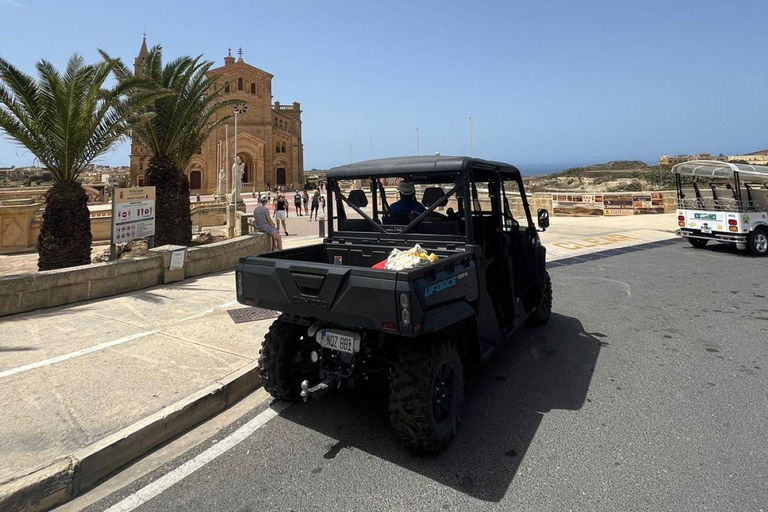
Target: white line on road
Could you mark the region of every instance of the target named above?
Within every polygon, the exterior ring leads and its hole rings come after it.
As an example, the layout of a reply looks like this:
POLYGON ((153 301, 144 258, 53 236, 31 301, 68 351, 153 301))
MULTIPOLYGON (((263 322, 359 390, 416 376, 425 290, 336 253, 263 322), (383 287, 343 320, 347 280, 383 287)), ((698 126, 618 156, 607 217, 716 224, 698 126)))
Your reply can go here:
POLYGON ((158 332, 157 330, 154 331, 147 331, 134 334, 80 350, 52 358, 25 365, 0 372, 0 378, 3 378, 27 371, 67 360, 91 353, 154 334, 158 332))
POLYGON ((108 509, 104 512, 129 512, 150 500, 235 446, 244 440, 290 405, 290 402, 276 402, 233 433, 213 446, 157 480, 149 484, 108 509))
POLYGON ((217 309, 224 309, 232 306, 238 304, 238 300, 234 300, 220 305, 214 308, 208 309, 194 315, 180 319, 174 321, 173 323, 178 323, 200 318, 207 315, 213 313, 217 309))

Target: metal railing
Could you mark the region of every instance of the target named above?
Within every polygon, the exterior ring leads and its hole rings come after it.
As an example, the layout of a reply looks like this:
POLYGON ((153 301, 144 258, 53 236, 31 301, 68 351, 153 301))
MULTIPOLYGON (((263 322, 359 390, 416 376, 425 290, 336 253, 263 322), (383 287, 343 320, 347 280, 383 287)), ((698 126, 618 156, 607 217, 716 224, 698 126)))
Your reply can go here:
POLYGON ((678 208, 683 209, 690 209, 716 211, 751 212, 760 211, 767 211, 766 205, 757 201, 740 200, 732 199, 720 200, 708 198, 702 198, 700 199, 678 199, 678 208))

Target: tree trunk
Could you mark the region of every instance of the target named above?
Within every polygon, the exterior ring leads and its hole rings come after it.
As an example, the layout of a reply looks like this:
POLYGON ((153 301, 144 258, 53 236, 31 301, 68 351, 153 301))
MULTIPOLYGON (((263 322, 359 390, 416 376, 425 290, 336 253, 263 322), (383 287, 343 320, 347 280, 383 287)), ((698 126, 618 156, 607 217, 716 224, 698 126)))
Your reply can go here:
POLYGON ((145 174, 145 185, 156 187, 156 208, 155 241, 157 246, 169 244, 182 245, 189 245, 191 241, 192 229, 189 196, 189 183, 187 177, 179 170, 171 157, 163 155, 158 155, 151 158, 145 174))
POLYGON ((43 220, 37 242, 37 248, 39 256, 38 263, 39 270, 49 270, 87 264, 91 264, 91 244, 92 238, 90 226, 90 214, 87 206, 88 196, 79 182, 55 182, 46 194, 46 204, 43 216, 43 220))

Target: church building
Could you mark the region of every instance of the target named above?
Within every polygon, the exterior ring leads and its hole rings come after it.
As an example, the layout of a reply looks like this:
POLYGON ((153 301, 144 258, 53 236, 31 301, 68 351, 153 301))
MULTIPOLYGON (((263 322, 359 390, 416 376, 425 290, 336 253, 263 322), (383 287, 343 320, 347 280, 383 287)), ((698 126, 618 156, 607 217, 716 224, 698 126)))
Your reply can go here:
MULTIPOLYGON (((233 58, 230 51, 224 59, 224 66, 209 70, 208 76, 220 76, 213 87, 225 90, 221 98, 234 98, 239 101, 235 107, 238 111, 237 154, 245 165, 244 170, 242 192, 248 194, 251 190, 264 191, 268 182, 271 187, 294 184, 299 187, 303 182, 303 152, 301 114, 300 104, 282 105, 278 102, 272 103, 272 75, 243 61, 241 49, 238 53, 238 59, 233 58)), ((224 161, 217 166, 217 145, 220 140, 223 154, 226 140, 225 127, 221 126, 211 134, 185 169, 192 194, 216 194, 218 169, 225 166, 224 161)), ((130 183, 143 187, 145 170, 152 155, 134 141, 131 145, 130 164, 130 183)), ((227 170, 231 177, 231 166, 234 160, 234 117, 228 122, 229 146, 229 166, 227 170)), ((145 37, 134 65, 135 74, 141 73, 148 50, 145 37)), ((222 116, 232 113, 228 111, 215 114, 222 116)))

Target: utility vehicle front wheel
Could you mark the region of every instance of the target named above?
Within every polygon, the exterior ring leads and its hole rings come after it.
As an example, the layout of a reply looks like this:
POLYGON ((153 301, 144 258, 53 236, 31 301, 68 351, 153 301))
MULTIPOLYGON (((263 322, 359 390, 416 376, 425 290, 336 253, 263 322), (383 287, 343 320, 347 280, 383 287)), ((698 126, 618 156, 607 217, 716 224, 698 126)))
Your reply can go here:
POLYGON ((531 316, 532 323, 536 325, 543 325, 547 323, 551 315, 553 295, 551 279, 549 273, 545 271, 545 278, 543 294, 540 302, 536 309, 531 316))
POLYGON ((757 228, 748 236, 747 243, 747 248, 752 255, 759 256, 766 256, 768 253, 768 230, 761 228, 757 228))
POLYGON ((706 247, 708 243, 708 239, 694 238, 687 238, 688 241, 693 247, 698 248, 702 248, 706 247))
POLYGON ((418 453, 435 454, 444 450, 455 436, 458 425, 460 409, 463 399, 463 367, 460 355, 455 345, 446 340, 436 341, 406 340, 399 354, 398 361, 392 372, 389 403, 390 421, 395 432, 408 448, 418 453))
POLYGON ((306 379, 312 381, 317 378, 317 371, 312 371, 307 362, 310 358, 309 354, 315 345, 314 341, 306 335, 306 327, 285 322, 278 319, 274 321, 265 337, 258 362, 260 379, 265 390, 275 398, 291 401, 295 400, 299 397, 301 390, 301 382, 306 379))

